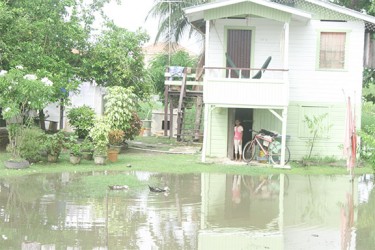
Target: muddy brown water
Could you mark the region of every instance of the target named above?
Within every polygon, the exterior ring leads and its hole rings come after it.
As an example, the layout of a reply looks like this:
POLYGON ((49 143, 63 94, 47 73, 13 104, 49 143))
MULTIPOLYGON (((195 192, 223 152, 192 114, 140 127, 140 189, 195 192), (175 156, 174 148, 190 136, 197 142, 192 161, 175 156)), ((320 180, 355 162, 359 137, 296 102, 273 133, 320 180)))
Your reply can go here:
POLYGON ((45 250, 70 249, 89 250, 110 249, 263 249, 328 249, 375 249, 375 204, 374 175, 357 176, 351 183, 349 176, 303 176, 286 174, 263 176, 214 174, 210 173, 177 175, 134 171, 130 173, 114 172, 67 173, 44 175, 35 175, 17 178, 0 179, 0 249, 41 249, 45 250), (133 182, 129 190, 109 191, 108 185, 125 185, 125 177, 133 182), (170 193, 154 193, 149 191, 148 184, 161 187, 168 185, 170 193))

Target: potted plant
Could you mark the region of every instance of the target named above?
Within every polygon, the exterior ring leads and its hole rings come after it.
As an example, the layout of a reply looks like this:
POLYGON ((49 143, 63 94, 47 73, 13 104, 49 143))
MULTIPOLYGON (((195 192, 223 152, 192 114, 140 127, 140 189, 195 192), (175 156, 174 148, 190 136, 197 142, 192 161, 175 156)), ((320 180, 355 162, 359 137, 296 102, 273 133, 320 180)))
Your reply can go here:
POLYGON ((93 159, 94 147, 94 146, 90 138, 87 137, 81 144, 81 146, 82 158, 86 160, 91 160, 93 159))
POLYGON ((75 130, 75 132, 79 139, 85 139, 88 135, 91 128, 93 127, 94 123, 95 115, 95 111, 90 107, 86 105, 84 105, 80 107, 76 107, 69 109, 67 116, 69 121, 69 123, 75 130))
POLYGON ((79 144, 77 140, 79 136, 73 135, 67 139, 66 146, 70 151, 70 164, 71 162, 74 166, 75 165, 80 163, 82 154, 81 149, 81 144, 79 144))
POLYGON ((109 141, 110 149, 114 149, 114 150, 118 151, 118 154, 121 150, 122 144, 124 141, 124 137, 125 135, 124 131, 123 131, 119 129, 114 129, 110 131, 108 135, 109 141))
POLYGON ((64 146, 65 140, 65 136, 63 132, 61 131, 56 132, 58 133, 50 134, 46 134, 43 141, 43 147, 47 155, 47 161, 50 162, 57 162, 59 156, 64 146))
POLYGON ((105 106, 105 114, 109 124, 112 130, 117 129, 124 131, 124 140, 130 139, 134 139, 134 136, 138 135, 140 131, 141 126, 141 122, 136 112, 137 96, 133 92, 133 88, 131 87, 128 88, 117 86, 107 88, 107 93, 105 96, 106 103, 105 106))
POLYGON ((94 147, 94 158, 95 164, 102 165, 106 162, 105 161, 107 154, 107 150, 109 141, 108 138, 108 134, 110 130, 110 127, 105 118, 106 117, 98 117, 96 121, 94 127, 90 130, 89 135, 89 136, 92 140, 94 147))

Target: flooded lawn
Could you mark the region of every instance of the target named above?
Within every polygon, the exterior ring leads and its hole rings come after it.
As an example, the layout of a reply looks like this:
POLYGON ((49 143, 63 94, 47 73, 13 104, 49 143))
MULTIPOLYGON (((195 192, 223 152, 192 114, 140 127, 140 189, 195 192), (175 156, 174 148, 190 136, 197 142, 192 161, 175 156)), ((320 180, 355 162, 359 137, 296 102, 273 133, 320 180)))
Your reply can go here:
POLYGON ((0 180, 0 249, 78 249, 82 250, 91 249, 231 249, 328 249, 375 249, 375 206, 374 175, 357 176, 354 181, 350 183, 348 176, 304 176, 292 175, 248 176, 217 174, 192 174, 182 175, 141 172, 92 172, 83 174, 65 173, 57 175, 38 175, 0 180), (148 185, 162 188, 166 185, 170 188, 169 192, 150 192, 148 185), (108 185, 129 185, 129 190, 109 190, 108 185))

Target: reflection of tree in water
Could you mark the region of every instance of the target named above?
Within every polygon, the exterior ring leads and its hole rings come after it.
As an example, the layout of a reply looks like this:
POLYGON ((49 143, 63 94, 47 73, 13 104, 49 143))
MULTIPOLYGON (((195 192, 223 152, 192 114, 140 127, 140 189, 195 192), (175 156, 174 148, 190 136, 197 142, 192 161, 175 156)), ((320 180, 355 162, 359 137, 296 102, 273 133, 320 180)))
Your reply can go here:
POLYGON ((359 250, 375 249, 375 193, 373 189, 369 196, 368 203, 363 203, 358 206, 358 214, 356 236, 356 249, 359 250))
POLYGON ((327 204, 321 201, 322 200, 317 200, 317 197, 319 197, 321 193, 318 191, 316 189, 314 193, 314 188, 311 179, 310 175, 309 174, 308 179, 309 181, 307 191, 308 195, 306 205, 301 214, 302 221, 311 221, 309 220, 316 222, 324 222, 324 216, 328 211, 327 204))

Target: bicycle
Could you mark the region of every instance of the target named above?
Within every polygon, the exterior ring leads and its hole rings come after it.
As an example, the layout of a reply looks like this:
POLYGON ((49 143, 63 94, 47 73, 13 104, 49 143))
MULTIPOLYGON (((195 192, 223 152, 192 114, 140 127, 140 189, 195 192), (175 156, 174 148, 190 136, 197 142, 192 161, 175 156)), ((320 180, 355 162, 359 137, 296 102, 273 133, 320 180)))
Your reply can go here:
MULTIPOLYGON (((253 137, 253 139, 245 144, 243 151, 243 159, 245 162, 249 162, 253 160, 255 156, 259 156, 261 152, 264 154, 264 158, 267 159, 269 163, 280 164, 281 158, 281 143, 275 139, 280 137, 279 135, 269 131, 262 129, 259 131, 257 131, 250 129, 250 132, 254 132, 256 133, 253 137)), ((285 152, 285 164, 289 163, 290 157, 290 150, 286 145, 285 152)))

